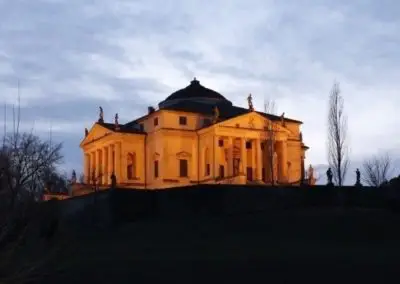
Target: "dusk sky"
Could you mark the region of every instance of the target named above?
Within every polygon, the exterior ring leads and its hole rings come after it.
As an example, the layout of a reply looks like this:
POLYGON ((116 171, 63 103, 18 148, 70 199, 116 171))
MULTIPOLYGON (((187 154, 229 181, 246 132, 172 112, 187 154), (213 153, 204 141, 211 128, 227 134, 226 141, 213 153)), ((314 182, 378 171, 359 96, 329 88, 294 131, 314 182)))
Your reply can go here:
MULTIPOLYGON (((11 131, 12 122, 11 109, 17 98, 17 83, 20 79, 22 130, 34 129, 37 134, 47 139, 51 125, 54 140, 64 143, 65 169, 82 171, 82 155, 79 144, 84 135, 84 127, 90 128, 98 117, 98 107, 103 106, 106 120, 112 122, 114 113, 118 112, 122 124, 146 113, 149 105, 155 106, 175 90, 185 87, 195 77, 206 87, 216 90, 236 105, 247 107, 246 96, 252 92, 255 108, 262 111, 264 98, 275 100, 278 114, 305 122, 302 127, 304 140, 309 147, 306 164, 312 164, 324 172, 327 161, 326 146, 328 98, 333 82, 339 80, 345 103, 345 110, 348 116, 349 142, 352 166, 347 179, 352 184, 355 180, 354 169, 368 156, 388 151, 400 166, 400 15, 400 2, 395 0, 314 1, 308 0, 271 1, 267 0, 172 1, 97 0, 0 0, 0 103, 7 103, 7 128, 11 131)), ((1 107, 0 123, 4 124, 4 111, 1 107)))

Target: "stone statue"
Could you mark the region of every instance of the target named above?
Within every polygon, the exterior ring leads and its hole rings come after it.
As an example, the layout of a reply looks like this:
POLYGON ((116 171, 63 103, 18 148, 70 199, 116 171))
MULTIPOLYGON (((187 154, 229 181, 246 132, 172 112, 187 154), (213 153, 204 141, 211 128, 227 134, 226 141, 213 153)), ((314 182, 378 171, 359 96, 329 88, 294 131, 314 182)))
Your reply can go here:
POLYGON ((118 119, 119 119, 118 113, 116 113, 115 116, 115 130, 119 130, 119 123, 118 119))
POLYGON ((302 142, 303 141, 303 137, 302 132, 300 132, 299 137, 300 141, 302 142))
POLYGON ((354 185, 359 186, 363 185, 361 183, 361 179, 360 181, 361 177, 361 174, 358 168, 356 170, 356 184, 354 185))
POLYGON ((248 98, 247 98, 249 110, 252 111, 254 111, 254 109, 252 101, 252 94, 249 94, 248 98))
POLYGON ((71 179, 71 183, 74 184, 76 183, 77 179, 76 173, 74 169, 72 172, 71 179))
POLYGON ((213 123, 214 123, 218 122, 220 114, 219 110, 217 106, 215 106, 214 109, 214 114, 213 123))
POLYGON ((314 180, 314 170, 311 164, 310 163, 308 170, 308 174, 307 179, 308 177, 308 182, 311 186, 313 184, 314 180))
POLYGON ((98 122, 100 123, 104 123, 104 114, 103 109, 100 105, 99 110, 99 118, 98 122))
POLYGON ((281 125, 284 126, 285 126, 285 122, 284 117, 285 113, 284 111, 281 115, 281 125))
POLYGON ((111 187, 114 188, 116 187, 116 177, 113 171, 110 178, 111 178, 111 187))
POLYGON ((86 127, 85 129, 85 137, 87 137, 89 133, 88 129, 86 127))
POLYGON ((330 186, 334 185, 333 184, 332 180, 333 178, 333 176, 331 168, 328 168, 327 172, 326 173, 329 187, 330 186))

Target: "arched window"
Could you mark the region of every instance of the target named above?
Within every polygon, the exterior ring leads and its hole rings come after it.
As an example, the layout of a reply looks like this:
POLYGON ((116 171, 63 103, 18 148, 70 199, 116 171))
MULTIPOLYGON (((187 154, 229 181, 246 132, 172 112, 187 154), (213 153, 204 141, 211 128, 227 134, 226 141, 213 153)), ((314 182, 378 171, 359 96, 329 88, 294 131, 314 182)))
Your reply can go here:
POLYGON ((207 147, 204 152, 205 169, 205 176, 209 176, 211 174, 210 171, 210 161, 209 150, 207 147))
POLYGON ((128 180, 131 180, 136 178, 136 154, 134 153, 129 153, 127 156, 127 176, 128 180))

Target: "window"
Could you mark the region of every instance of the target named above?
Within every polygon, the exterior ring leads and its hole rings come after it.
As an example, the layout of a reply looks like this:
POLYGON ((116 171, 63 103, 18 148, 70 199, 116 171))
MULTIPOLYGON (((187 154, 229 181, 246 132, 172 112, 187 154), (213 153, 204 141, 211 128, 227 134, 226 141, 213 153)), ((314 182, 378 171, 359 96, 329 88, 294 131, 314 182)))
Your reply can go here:
POLYGON ((179 162, 180 160, 180 177, 187 177, 188 175, 188 161, 184 159, 180 159, 179 162))
POLYGON ((182 125, 187 125, 187 117, 183 116, 180 116, 179 119, 179 124, 182 125))
POLYGON ((157 178, 158 178, 159 174, 159 167, 158 169, 159 163, 157 159, 155 162, 154 160, 154 177, 157 178))
POLYGON ((144 131, 144 125, 142 122, 139 126, 140 131, 144 131))
POLYGON ((240 159, 241 158, 234 158, 233 161, 233 175, 235 176, 239 175, 240 159))
POLYGON ((223 147, 224 146, 224 142, 221 138, 218 142, 219 147, 223 147))
POLYGON ((211 124, 211 120, 207 118, 206 118, 204 119, 203 120, 203 126, 209 126, 211 124))
POLYGON ((224 178, 224 167, 225 166, 221 165, 219 167, 219 176, 220 178, 224 178))
POLYGON ((154 126, 157 126, 158 124, 158 117, 154 118, 154 126))
POLYGON ((136 175, 136 155, 135 153, 129 153, 127 157, 127 176, 128 180, 130 180, 135 179, 136 175))
POLYGON ((210 175, 210 164, 206 164, 206 170, 205 168, 206 176, 208 176, 210 175))
POLYGON ((252 144, 251 141, 247 141, 246 144, 246 149, 251 149, 252 148, 252 144))

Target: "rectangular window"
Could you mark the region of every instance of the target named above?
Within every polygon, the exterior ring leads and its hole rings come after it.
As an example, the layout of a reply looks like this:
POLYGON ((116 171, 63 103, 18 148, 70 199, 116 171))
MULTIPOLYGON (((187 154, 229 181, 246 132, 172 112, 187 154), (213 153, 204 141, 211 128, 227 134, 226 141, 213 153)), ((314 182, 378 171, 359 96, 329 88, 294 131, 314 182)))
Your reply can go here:
POLYGON ((154 126, 157 126, 158 124, 158 117, 154 118, 154 126))
POLYGON ((219 147, 223 147, 224 146, 224 142, 221 138, 218 142, 219 147))
POLYGON ((251 141, 247 141, 246 144, 246 149, 251 149, 252 147, 251 148, 252 144, 251 141))
POLYGON ((187 125, 187 117, 183 116, 180 116, 179 119, 179 124, 182 125, 187 125))
POLYGON ((225 166, 221 165, 219 167, 219 176, 220 178, 224 178, 224 167, 225 166))
POLYGON ((188 177, 188 161, 184 159, 180 159, 179 162, 180 160, 180 177, 188 177))
POLYGON ((206 164, 206 169, 205 170, 206 174, 204 175, 209 176, 210 174, 210 164, 206 164))
POLYGON ((158 169, 159 163, 157 159, 155 162, 154 160, 154 177, 157 178, 158 178, 159 174, 159 167, 158 169))

